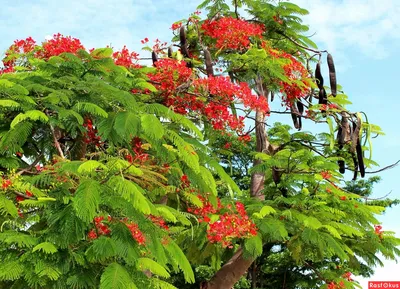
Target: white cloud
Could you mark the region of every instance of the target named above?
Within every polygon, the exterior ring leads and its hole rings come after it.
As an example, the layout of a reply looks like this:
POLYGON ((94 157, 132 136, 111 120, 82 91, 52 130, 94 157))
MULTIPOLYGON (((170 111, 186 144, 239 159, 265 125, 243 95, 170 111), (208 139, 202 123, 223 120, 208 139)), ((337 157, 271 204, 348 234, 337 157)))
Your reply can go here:
POLYGON ((304 22, 310 25, 311 31, 316 33, 313 39, 322 45, 330 51, 339 54, 348 49, 355 49, 369 57, 380 59, 386 57, 393 52, 396 46, 400 47, 400 17, 398 17, 400 10, 400 1, 396 0, 344 0, 340 1, 336 0, 293 0, 296 4, 309 10, 310 14, 304 18, 304 22))

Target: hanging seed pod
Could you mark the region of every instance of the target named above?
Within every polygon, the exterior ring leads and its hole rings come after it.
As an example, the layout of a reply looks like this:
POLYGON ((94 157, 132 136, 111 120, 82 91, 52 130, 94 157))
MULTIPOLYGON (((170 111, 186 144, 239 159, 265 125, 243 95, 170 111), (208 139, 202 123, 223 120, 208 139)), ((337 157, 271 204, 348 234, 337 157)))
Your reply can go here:
POLYGON ((328 98, 327 100, 327 95, 325 89, 322 87, 319 91, 319 104, 327 104, 328 98))
POLYGON ((357 115, 357 122, 354 122, 353 125, 353 131, 351 137, 351 141, 350 152, 354 153, 356 152, 356 148, 357 142, 360 136, 359 137, 361 126, 361 120, 357 115))
POLYGON ((298 121, 299 117, 299 112, 296 107, 295 104, 292 104, 290 108, 291 112, 292 119, 293 121, 294 127, 299 130, 301 129, 300 125, 298 121))
POLYGON ((315 77, 317 81, 317 85, 320 90, 322 90, 324 85, 324 80, 322 76, 321 69, 319 61, 316 66, 315 73, 315 77))
POLYGON ((272 170, 272 178, 275 184, 278 185, 280 183, 281 177, 281 172, 280 172, 275 168, 277 167, 273 167, 272 170))
POLYGON ((184 57, 188 58, 189 56, 189 52, 186 46, 186 44, 182 44, 181 47, 181 52, 184 57))
POLYGON ((331 93, 335 98, 337 94, 337 84, 335 68, 334 62, 332 57, 331 54, 328 53, 327 57, 327 61, 329 70, 329 75, 330 83, 331 93))
POLYGON ((303 115, 304 110, 304 106, 301 101, 297 101, 297 107, 300 115, 303 115))
POLYGON ((339 145, 339 149, 342 149, 344 144, 343 141, 344 137, 343 139, 343 130, 341 124, 338 128, 337 136, 337 140, 339 145))
POLYGON ((171 46, 169 46, 168 49, 168 58, 172 58, 173 52, 173 50, 171 46))
POLYGON ((274 98, 274 93, 275 92, 271 91, 271 102, 273 102, 274 98))
POLYGON ((155 64, 158 60, 158 59, 157 55, 155 51, 152 51, 152 61, 154 66, 155 64))
POLYGON ((351 128, 349 122, 349 115, 345 112, 343 112, 341 113, 342 117, 340 127, 340 136, 338 130, 338 142, 339 146, 343 146, 345 144, 349 143, 351 140, 351 128))
POLYGON ((354 171, 353 180, 354 182, 357 178, 358 172, 358 162, 356 157, 355 154, 352 154, 352 156, 354 167, 354 171))
POLYGON ((359 165, 360 174, 363 179, 365 175, 365 168, 363 158, 363 154, 361 145, 360 140, 358 137, 356 148, 357 158, 359 165))
POLYGON ((343 174, 345 173, 345 162, 343 160, 339 160, 338 162, 339 168, 339 172, 343 174))
POLYGON ((213 67, 211 55, 208 49, 206 48, 204 48, 204 53, 206 69, 207 75, 208 77, 213 76, 214 76, 214 72, 213 67))
POLYGON ((181 46, 186 45, 186 32, 184 26, 181 26, 180 29, 180 44, 183 45, 181 46))

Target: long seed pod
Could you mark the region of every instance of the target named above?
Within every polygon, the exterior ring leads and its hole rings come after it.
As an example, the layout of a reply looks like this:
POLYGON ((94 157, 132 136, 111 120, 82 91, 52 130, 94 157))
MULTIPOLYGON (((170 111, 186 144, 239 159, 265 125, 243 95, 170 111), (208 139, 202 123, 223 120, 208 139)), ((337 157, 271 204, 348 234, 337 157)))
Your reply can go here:
POLYGON ((345 162, 343 160, 339 160, 338 162, 339 168, 339 172, 343 174, 345 173, 345 162))
POLYGON ((359 165, 360 174, 363 179, 365 175, 365 168, 363 158, 363 154, 361 145, 360 140, 358 137, 356 148, 357 158, 359 165))
POLYGON ((158 59, 157 55, 155 51, 152 51, 152 61, 154 66, 155 64, 158 60, 158 59))
POLYGON ((322 86, 322 89, 320 89, 319 94, 319 104, 327 104, 327 96, 326 91, 322 86))
POLYGON ((344 139, 343 136, 343 130, 341 124, 338 128, 337 136, 337 140, 339 145, 339 149, 342 149, 344 144, 343 139, 344 139))
POLYGON ((181 26, 180 29, 180 44, 183 45, 181 46, 186 45, 186 32, 184 26, 181 26))
POLYGON ((339 146, 342 146, 347 143, 351 141, 351 128, 349 122, 349 115, 345 112, 343 112, 341 113, 342 117, 340 127, 341 130, 340 135, 338 133, 338 142, 339 146))
POLYGON ((323 89, 324 84, 324 80, 322 76, 321 69, 319 61, 316 66, 315 73, 315 79, 316 77, 318 87, 320 90, 323 89))
POLYGON ((358 140, 360 136, 359 137, 361 126, 361 118, 357 116, 357 122, 354 122, 353 125, 353 131, 351 137, 351 142, 350 151, 351 153, 355 153, 356 149, 357 141, 358 140))
POLYGON ((295 128, 299 130, 301 129, 300 126, 299 122, 298 121, 299 117, 297 116, 299 116, 299 112, 296 107, 295 104, 292 104, 290 108, 291 112, 291 114, 293 122, 295 128))
POLYGON ((271 91, 271 102, 273 102, 274 98, 274 93, 275 92, 271 91))
POLYGON ((214 76, 214 72, 213 67, 211 55, 208 49, 206 48, 203 49, 204 53, 205 61, 207 76, 214 76))
POLYGON ((354 171, 353 180, 354 182, 357 178, 358 172, 358 162, 356 157, 355 154, 352 154, 352 156, 354 167, 354 171))
POLYGON ((275 184, 278 185, 280 183, 281 177, 281 172, 280 172, 275 168, 277 167, 273 167, 272 170, 272 178, 275 184))
POLYGON ((299 112, 298 120, 299 124, 299 130, 303 129, 302 128, 302 117, 304 110, 304 106, 302 102, 301 101, 297 101, 296 104, 297 104, 297 108, 299 112))
POLYGON ((168 58, 172 58, 173 52, 173 50, 171 46, 169 46, 168 49, 168 58))
POLYGON ((329 75, 330 83, 331 93, 335 98, 337 94, 337 84, 335 67, 333 59, 331 55, 331 54, 328 53, 327 57, 327 61, 329 70, 329 75))
POLYGON ((184 57, 189 57, 189 52, 187 48, 186 44, 182 44, 181 47, 181 52, 184 57))

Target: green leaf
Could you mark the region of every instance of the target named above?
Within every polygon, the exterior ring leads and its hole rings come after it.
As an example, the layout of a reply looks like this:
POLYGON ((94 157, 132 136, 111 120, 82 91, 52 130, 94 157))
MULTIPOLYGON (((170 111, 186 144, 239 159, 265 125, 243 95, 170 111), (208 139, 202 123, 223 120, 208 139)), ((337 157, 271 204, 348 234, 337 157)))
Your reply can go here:
POLYGON ((100 195, 101 187, 99 183, 94 180, 88 179, 81 182, 76 191, 75 195, 73 199, 73 205, 78 217, 87 223, 91 222, 96 215, 100 201, 100 195))
POLYGON ((7 280, 12 281, 16 280, 20 278, 24 272, 24 265, 17 260, 13 261, 4 261, 2 260, 0 267, 0 280, 7 280))
POLYGON ((104 271, 101 277, 100 285, 100 289, 137 289, 137 287, 132 280, 129 273, 124 267, 117 263, 110 263, 104 271))
POLYGON ((52 254, 56 252, 57 252, 57 248, 52 243, 48 242, 44 242, 37 245, 33 248, 32 252, 41 251, 47 254, 52 254))
POLYGON ((99 162, 94 160, 88 160, 81 164, 78 169, 78 173, 83 174, 87 173, 91 173, 95 171, 96 169, 100 168, 106 170, 107 168, 106 166, 99 162))
POLYGON ((3 107, 10 107, 15 108, 20 106, 21 105, 17 102, 12 100, 6 99, 1 99, 0 102, 0 106, 3 107))
POLYGON ((247 239, 245 239, 245 243, 244 241, 246 251, 252 256, 255 257, 261 256, 263 249, 262 241, 259 235, 255 235, 257 236, 253 236, 247 239))
POLYGON ((170 275, 166 269, 162 266, 153 260, 148 258, 139 258, 138 261, 138 269, 142 271, 147 270, 148 270, 152 273, 164 278, 168 278, 171 276, 170 275))
POLYGON ((0 195, 0 214, 3 215, 9 214, 13 217, 15 218, 18 217, 18 210, 17 208, 11 200, 7 199, 4 195, 0 195))
POLYGON ((158 118, 153 115, 149 114, 148 114, 141 116, 141 122, 142 128, 145 134, 149 136, 150 138, 155 140, 159 140, 163 137, 164 133, 165 133, 164 128, 158 118))
POLYGON ((38 120, 44 123, 48 122, 49 119, 46 114, 38 110, 30 110, 25 113, 21 113, 16 116, 13 120, 10 125, 11 129, 15 128, 16 125, 21 122, 27 119, 29 119, 33 121, 38 121, 38 120))
POLYGON ((106 58, 111 57, 113 53, 113 49, 108 47, 106 48, 101 48, 95 49, 89 54, 95 58, 106 58))

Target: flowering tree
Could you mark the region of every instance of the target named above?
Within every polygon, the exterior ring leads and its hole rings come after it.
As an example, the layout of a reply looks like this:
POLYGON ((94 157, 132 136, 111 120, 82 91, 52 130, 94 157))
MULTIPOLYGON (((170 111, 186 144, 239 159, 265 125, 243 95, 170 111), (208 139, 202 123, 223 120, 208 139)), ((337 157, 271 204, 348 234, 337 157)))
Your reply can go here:
MULTIPOLYGON (((10 288, 175 288, 169 281, 172 273, 182 272, 186 282, 195 283, 194 264, 210 264, 217 270, 213 277, 198 284, 202 288, 230 288, 246 273, 256 257, 281 250, 299 266, 307 266, 324 288, 351 288, 355 285, 348 272, 358 273, 361 265, 379 264, 377 252, 394 259, 398 253, 399 240, 379 226, 375 216, 383 211, 385 207, 361 201, 361 195, 347 191, 341 184, 345 168, 364 177, 365 169, 375 163, 363 154, 371 148, 371 134, 382 132, 359 114, 347 111, 348 98, 338 90, 332 56, 327 54, 330 88, 324 86, 321 63, 322 51, 317 50, 311 40, 299 33, 306 30, 298 16, 307 12, 291 3, 281 2, 277 6, 261 1, 234 1, 234 12, 221 0, 203 2, 199 8, 209 10, 204 21, 197 11, 188 19, 171 25, 175 35, 172 46, 156 41, 153 47, 144 47, 151 51, 153 67, 143 67, 139 55, 124 48, 119 52, 110 48, 86 49, 78 39, 57 34, 40 45, 30 38, 15 41, 6 52, 0 78, 0 166, 2 175, 0 195, 1 248, 0 285, 10 288), (221 165, 221 158, 211 149, 220 138, 228 139, 223 148, 227 156, 237 146, 254 144, 248 193, 240 188, 221 165), (290 133, 289 127, 277 124, 267 133, 265 123, 274 112, 269 105, 276 94, 286 113, 290 114, 295 128, 301 130, 303 119, 326 124, 328 132, 316 136, 302 132, 290 133), (247 119, 254 120, 254 138, 244 125, 247 119), (250 19, 241 18, 237 9, 244 6, 248 9, 250 19), (326 271, 316 271, 314 264, 326 263, 326 271), (315 72, 309 66, 317 61, 315 72)), ((253 289, 258 284, 252 275, 253 289)))

